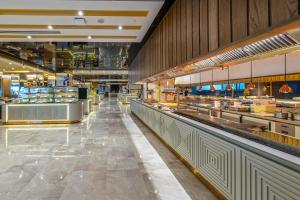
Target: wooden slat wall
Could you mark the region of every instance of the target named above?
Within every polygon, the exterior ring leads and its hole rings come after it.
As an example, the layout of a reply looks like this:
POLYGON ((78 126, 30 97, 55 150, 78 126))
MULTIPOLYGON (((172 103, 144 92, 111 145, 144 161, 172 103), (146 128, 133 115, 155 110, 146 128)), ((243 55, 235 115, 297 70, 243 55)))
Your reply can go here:
POLYGON ((186 15, 186 0, 181 0, 181 18, 181 50, 181 62, 185 62, 187 58, 187 31, 186 20, 187 22, 186 15))
POLYGON ((192 48, 193 58, 195 58, 199 56, 200 54, 200 32, 199 34, 200 28, 200 14, 199 10, 200 10, 199 0, 193 0, 192 3, 192 41, 193 45, 192 48))
POLYGON ((247 7, 247 0, 231 0, 232 4, 232 22, 231 20, 232 26, 232 40, 235 41, 239 40, 246 37, 248 32, 247 25, 248 20, 247 16, 248 12, 247 7))
POLYGON ((209 51, 212 51, 217 49, 218 47, 218 32, 219 34, 218 25, 218 0, 209 0, 208 3, 208 18, 209 42, 209 51))
POLYGON ((200 36, 200 55, 206 54, 208 51, 208 0, 200 0, 200 36))
POLYGON ((261 32, 267 29, 269 25, 269 15, 268 17, 269 11, 268 4, 268 0, 252 0, 248 2, 249 6, 249 32, 250 34, 254 34, 258 32, 261 32))
POLYGON ((219 32, 223 34, 219 34, 219 45, 220 47, 224 46, 228 44, 232 41, 231 36, 232 38, 231 30, 232 26, 231 28, 231 0, 221 0, 223 1, 219 1, 219 14, 218 18, 219 26, 219 32))
POLYGON ((181 12, 180 5, 181 7, 181 2, 182 1, 178 0, 174 3, 174 6, 176 10, 176 31, 177 29, 176 34, 176 65, 178 65, 182 63, 181 60, 181 51, 182 53, 181 46, 181 16, 181 12))
POLYGON ((187 18, 186 25, 186 34, 187 42, 186 40, 187 48, 187 60, 189 60, 193 58, 193 17, 193 0, 186 0, 186 20, 187 18))
POLYGON ((228 46, 233 42, 240 41, 249 36, 267 31, 270 27, 284 24, 299 16, 298 4, 298 0, 176 0, 162 21, 143 46, 134 60, 129 67, 129 78, 132 83, 139 81, 168 69, 185 63, 193 59, 198 58, 222 47, 228 46))

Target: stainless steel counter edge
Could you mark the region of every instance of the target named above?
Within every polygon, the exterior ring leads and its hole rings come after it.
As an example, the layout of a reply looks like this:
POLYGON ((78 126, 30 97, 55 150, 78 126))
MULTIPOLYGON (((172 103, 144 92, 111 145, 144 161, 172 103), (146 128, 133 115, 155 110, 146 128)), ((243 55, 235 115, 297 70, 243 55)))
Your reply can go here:
POLYGON ((137 100, 131 100, 140 104, 176 119, 188 124, 198 129, 202 130, 207 131, 211 134, 226 141, 234 144, 264 157, 296 171, 300 173, 300 158, 296 156, 289 154, 267 146, 236 135, 222 130, 205 124, 185 117, 176 114, 169 111, 164 111, 160 109, 152 107, 144 103, 137 100))

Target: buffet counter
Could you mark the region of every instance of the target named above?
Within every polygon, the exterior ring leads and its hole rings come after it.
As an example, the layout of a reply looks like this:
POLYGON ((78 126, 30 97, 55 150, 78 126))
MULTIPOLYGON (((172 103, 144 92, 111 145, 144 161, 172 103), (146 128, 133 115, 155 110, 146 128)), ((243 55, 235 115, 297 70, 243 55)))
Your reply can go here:
POLYGON ((265 126, 268 130, 281 135, 294 137, 300 139, 300 120, 293 120, 292 118, 284 119, 274 117, 274 113, 258 113, 247 111, 239 111, 227 109, 215 108, 210 104, 206 104, 200 103, 202 104, 190 104, 185 108, 190 108, 196 111, 218 117, 222 118, 241 123, 251 123, 263 126, 265 126))
POLYGON ((254 129, 250 125, 231 122, 227 120, 199 113, 192 113, 194 119, 170 111, 165 111, 151 106, 137 100, 131 100, 131 111, 141 120, 156 133, 156 134, 177 156, 181 158, 198 177, 221 198, 233 200, 248 199, 289 199, 294 200, 299 199, 300 193, 300 149, 297 147, 283 144, 279 145, 269 140, 258 137, 253 132, 262 132, 264 131, 254 129))
POLYGON ((10 103, 2 105, 2 122, 5 124, 25 124, 46 123, 54 123, 52 124, 61 123, 73 123, 80 122, 83 117, 83 103, 79 101, 74 103, 50 103, 28 104, 16 104, 10 103))

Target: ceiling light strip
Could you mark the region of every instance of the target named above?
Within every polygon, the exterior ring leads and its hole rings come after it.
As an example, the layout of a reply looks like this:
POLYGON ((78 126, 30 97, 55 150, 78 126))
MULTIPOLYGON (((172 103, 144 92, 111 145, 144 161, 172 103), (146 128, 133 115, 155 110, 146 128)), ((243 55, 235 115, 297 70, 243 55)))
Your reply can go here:
POLYGON ((59 10, 31 9, 0 9, 0 15, 8 15, 39 16, 82 16, 78 14, 80 13, 78 12, 82 12, 82 15, 87 16, 106 16, 119 17, 117 16, 124 17, 147 17, 149 12, 148 10, 84 10, 80 11, 76 10, 59 10))
MULTIPOLYGON (((57 29, 98 29, 115 30, 119 30, 121 26, 117 25, 29 25, 23 24, 25 25, 19 24, 0 24, 0 29, 46 29, 50 30, 57 29)), ((122 25, 122 30, 141 30, 143 26, 139 25, 122 25)))
MULTIPOLYGON (((0 39, 7 39, 11 38, 16 39, 20 39, 24 38, 31 39, 87 39, 88 37, 89 36, 79 35, 33 35, 28 38, 28 36, 22 35, 0 35, 0 39)), ((137 36, 115 35, 95 35, 97 36, 91 35, 92 39, 137 39, 137 36)))

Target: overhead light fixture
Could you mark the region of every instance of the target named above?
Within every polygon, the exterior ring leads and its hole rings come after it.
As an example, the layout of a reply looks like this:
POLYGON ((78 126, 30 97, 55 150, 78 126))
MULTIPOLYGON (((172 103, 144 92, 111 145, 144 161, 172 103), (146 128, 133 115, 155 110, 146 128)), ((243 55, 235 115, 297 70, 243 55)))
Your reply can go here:
POLYGON ((230 81, 229 77, 230 79, 229 74, 229 67, 227 68, 228 70, 228 82, 226 88, 227 91, 231 91, 232 90, 232 86, 230 85, 230 81))
POLYGON ((203 91, 202 86, 201 75, 201 71, 199 74, 200 85, 199 83, 200 86, 199 86, 197 91, 200 92, 202 92, 203 91))
POLYGON ((284 75, 285 83, 280 87, 279 92, 282 93, 286 94, 291 93, 293 93, 293 89, 287 84, 287 64, 286 53, 285 55, 285 73, 284 75))
POLYGON ((28 34, 27 39, 31 39, 33 38, 29 35, 28 34))
POLYGON ((251 60, 251 80, 247 87, 248 90, 252 90, 256 88, 256 86, 253 82, 253 63, 251 60))
POLYGON ((78 11, 78 16, 83 16, 84 15, 83 11, 79 10, 81 11, 78 11))
POLYGON ((49 25, 48 28, 50 30, 54 29, 53 28, 53 26, 49 25))
POLYGON ((118 30, 123 30, 123 28, 120 24, 120 26, 118 26, 118 30))
POLYGON ((213 84, 213 69, 212 72, 212 79, 210 89, 211 92, 214 92, 215 90, 215 88, 213 84))
POLYGON ((9 61, 9 65, 12 65, 11 61, 10 63, 9 61))
POLYGON ((88 36, 88 39, 91 40, 92 38, 92 36, 88 36))

